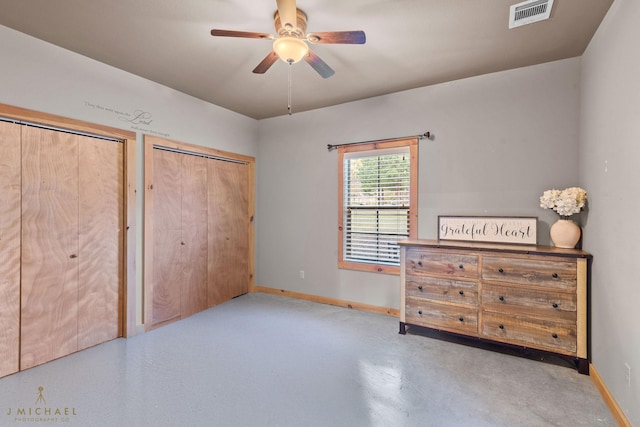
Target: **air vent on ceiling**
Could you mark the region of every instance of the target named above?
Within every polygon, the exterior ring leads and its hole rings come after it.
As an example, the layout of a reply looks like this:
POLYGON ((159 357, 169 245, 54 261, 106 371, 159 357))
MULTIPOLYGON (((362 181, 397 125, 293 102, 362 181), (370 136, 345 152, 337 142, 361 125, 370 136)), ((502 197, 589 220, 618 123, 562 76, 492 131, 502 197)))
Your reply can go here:
POLYGON ((509 23, 509 29, 529 24, 543 20, 549 19, 554 0, 529 0, 510 6, 509 23))

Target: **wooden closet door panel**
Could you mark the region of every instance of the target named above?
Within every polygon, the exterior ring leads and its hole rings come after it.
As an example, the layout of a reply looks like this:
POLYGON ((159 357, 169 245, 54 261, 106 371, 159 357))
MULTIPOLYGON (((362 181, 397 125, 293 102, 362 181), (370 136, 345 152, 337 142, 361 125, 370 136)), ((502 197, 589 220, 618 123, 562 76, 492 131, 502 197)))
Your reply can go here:
POLYGON ((208 215, 207 159, 191 155, 182 155, 182 250, 182 258, 183 272, 181 302, 181 311, 182 317, 186 317, 208 308, 207 289, 208 255, 208 223, 207 219, 208 215))
POLYGON ((182 203, 181 173, 182 155, 162 150, 153 149, 153 204, 152 208, 153 216, 153 248, 146 248, 153 251, 153 283, 144 285, 153 287, 151 306, 151 326, 181 318, 181 288, 183 280, 183 270, 181 256, 181 231, 182 221, 181 217, 182 203))
POLYGON ((16 372, 19 368, 20 303, 20 232, 21 212, 20 208, 21 198, 21 147, 20 138, 21 126, 0 121, 0 188, 0 377, 16 372))
POLYGON ((78 246, 78 145, 76 136, 65 133, 28 127, 22 127, 22 228, 21 369, 25 369, 77 351, 78 246))
POLYGON ((86 348, 115 338, 121 335, 121 300, 123 237, 124 189, 123 180, 123 144, 115 142, 86 137, 79 137, 79 154, 81 160, 79 164, 79 256, 78 329, 78 350, 86 348))
POLYGON ((249 274, 249 215, 248 202, 249 170, 248 165, 221 161, 209 161, 209 298, 209 306, 216 305, 242 294, 248 292, 249 274))

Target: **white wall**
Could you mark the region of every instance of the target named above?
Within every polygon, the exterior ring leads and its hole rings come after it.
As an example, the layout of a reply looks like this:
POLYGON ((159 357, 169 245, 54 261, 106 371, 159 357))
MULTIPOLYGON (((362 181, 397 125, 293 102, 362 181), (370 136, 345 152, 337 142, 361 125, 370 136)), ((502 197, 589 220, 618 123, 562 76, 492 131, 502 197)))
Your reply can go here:
POLYGON ((636 0, 616 0, 595 35, 582 59, 580 150, 580 180, 588 191, 589 203, 588 217, 584 229, 584 247, 594 255, 591 290, 591 329, 593 362, 632 425, 640 425, 640 321, 638 317, 638 305, 640 301, 640 282, 637 269, 640 258, 640 229, 637 224, 640 205, 640 52, 638 45, 640 38, 640 3, 636 0), (625 362, 632 367, 630 387, 625 377, 625 362))
MULTIPOLYGON (((185 142, 251 156, 257 156, 257 121, 186 95, 155 83, 41 41, 0 25, 0 57, 2 61, 0 68, 0 103, 11 105, 103 125, 134 131, 138 134, 137 161, 137 217, 138 245, 137 265, 142 266, 142 237, 143 165, 142 134, 146 133, 185 142)), ((142 320, 142 269, 138 268, 137 287, 138 325, 142 320)))
POLYGON ((580 58, 566 60, 461 80, 293 115, 259 121, 259 164, 257 168, 257 285, 399 309, 399 277, 337 269, 337 153, 327 151, 327 145, 420 134, 428 130, 435 135, 434 141, 420 141, 419 170, 419 238, 436 238, 437 215, 451 214, 533 216, 539 217, 538 243, 549 244, 549 226, 555 219, 554 214, 539 208, 539 197, 545 189, 578 185, 578 156, 580 58), (305 270, 305 279, 299 279, 299 270, 305 270))

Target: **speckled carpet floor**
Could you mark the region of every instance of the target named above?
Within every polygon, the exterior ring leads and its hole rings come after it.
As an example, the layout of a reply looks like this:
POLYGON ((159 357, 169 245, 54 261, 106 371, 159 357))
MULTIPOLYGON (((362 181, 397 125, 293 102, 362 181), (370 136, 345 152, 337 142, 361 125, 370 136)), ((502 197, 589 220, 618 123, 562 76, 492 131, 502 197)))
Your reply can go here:
POLYGON ((168 426, 297 426, 386 426, 615 426, 614 420, 589 376, 580 375, 573 369, 412 334, 399 335, 397 318, 264 294, 249 294, 162 328, 127 339, 117 339, 52 362, 0 379, 0 426, 168 426))

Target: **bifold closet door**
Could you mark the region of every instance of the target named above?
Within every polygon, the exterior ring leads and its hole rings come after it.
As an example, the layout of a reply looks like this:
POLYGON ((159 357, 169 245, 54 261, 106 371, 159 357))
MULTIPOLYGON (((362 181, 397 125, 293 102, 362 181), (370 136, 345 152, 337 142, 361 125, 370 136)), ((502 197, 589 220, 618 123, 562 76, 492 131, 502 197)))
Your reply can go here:
POLYGON ((156 325, 192 315, 207 308, 207 258, 208 254, 207 221, 207 159, 197 156, 155 149, 153 153, 154 175, 154 189, 153 210, 154 214, 153 235, 153 275, 154 281, 151 325, 156 325))
POLYGON ((147 284, 150 304, 147 313, 147 327, 152 328, 189 316, 248 292, 250 262, 250 225, 249 212, 250 170, 247 164, 215 159, 154 147, 151 151, 152 165, 149 169, 152 184, 150 188, 152 197, 148 199, 147 210, 151 240, 149 245, 152 252, 151 279, 147 284))
POLYGON ((79 136, 79 230, 78 331, 78 351, 121 336, 122 326, 121 322, 123 262, 124 244, 124 177, 123 164, 124 148, 123 143, 79 136))
POLYGON ((0 186, 0 377, 19 371, 20 308, 20 231, 21 213, 20 209, 21 191, 21 161, 20 126, 12 123, 0 122, 0 186))
POLYGON ((181 259, 183 271, 183 285, 181 289, 181 311, 182 317, 186 317, 208 308, 207 284, 208 272, 208 228, 207 224, 208 212, 208 186, 207 163, 212 161, 202 157, 182 154, 182 216, 182 230, 181 259))
POLYGON ((77 351, 78 245, 78 145, 75 135, 24 126, 22 130, 22 232, 21 369, 25 369, 77 351))
POLYGON ((250 223, 248 202, 249 186, 249 168, 246 164, 231 162, 212 160, 208 162, 209 183, 209 306, 213 306, 248 292, 249 274, 249 231, 250 223))
POLYGON ((181 315, 181 288, 184 270, 181 259, 182 233, 182 206, 181 159, 182 155, 166 151, 153 149, 153 249, 153 288, 150 323, 155 326, 165 322, 179 319, 181 315))
POLYGON ((123 231, 123 171, 122 167, 123 145, 119 143, 50 130, 22 126, 22 232, 20 369, 25 369, 69 354, 79 350, 120 336, 123 231))

